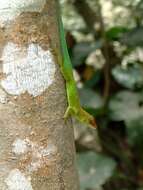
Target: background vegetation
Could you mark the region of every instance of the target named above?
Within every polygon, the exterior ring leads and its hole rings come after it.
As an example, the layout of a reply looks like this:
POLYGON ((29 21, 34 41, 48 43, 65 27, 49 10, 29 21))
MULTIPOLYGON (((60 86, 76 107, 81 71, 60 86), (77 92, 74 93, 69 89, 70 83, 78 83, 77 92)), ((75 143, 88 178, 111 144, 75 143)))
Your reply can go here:
POLYGON ((98 130, 99 139, 97 139, 97 132, 94 130, 76 126, 78 125, 75 121, 76 129, 75 133, 76 139, 76 144, 78 155, 78 164, 82 190, 143 190, 143 47, 143 0, 61 0, 64 24, 67 31, 67 40, 70 54, 73 65, 75 77, 81 98, 81 102, 86 109, 95 116, 98 124, 98 130))

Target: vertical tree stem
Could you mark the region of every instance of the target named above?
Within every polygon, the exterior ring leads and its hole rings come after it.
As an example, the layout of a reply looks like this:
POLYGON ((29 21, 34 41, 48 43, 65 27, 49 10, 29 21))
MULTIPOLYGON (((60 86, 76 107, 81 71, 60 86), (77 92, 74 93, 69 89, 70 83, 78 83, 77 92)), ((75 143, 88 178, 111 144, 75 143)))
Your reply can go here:
POLYGON ((0 190, 79 190, 77 173, 75 165, 75 151, 73 133, 70 120, 64 121, 63 117, 66 107, 66 97, 64 81, 59 69, 56 52, 60 52, 56 13, 57 0, 23 0, 19 1, 3 0, 0 6, 0 64, 0 148, 0 190))

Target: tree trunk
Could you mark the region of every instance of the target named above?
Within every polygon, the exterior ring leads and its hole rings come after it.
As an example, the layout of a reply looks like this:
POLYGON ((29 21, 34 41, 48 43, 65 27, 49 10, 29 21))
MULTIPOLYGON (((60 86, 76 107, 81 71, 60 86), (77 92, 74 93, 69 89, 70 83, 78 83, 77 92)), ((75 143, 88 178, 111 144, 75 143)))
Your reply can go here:
POLYGON ((65 85, 58 66, 57 51, 60 55, 56 10, 57 4, 57 0, 1 0, 0 5, 0 54, 1 60, 0 71, 0 190, 79 190, 76 168, 75 165, 75 151, 73 133, 70 120, 64 121, 63 116, 67 106, 66 101, 65 85))

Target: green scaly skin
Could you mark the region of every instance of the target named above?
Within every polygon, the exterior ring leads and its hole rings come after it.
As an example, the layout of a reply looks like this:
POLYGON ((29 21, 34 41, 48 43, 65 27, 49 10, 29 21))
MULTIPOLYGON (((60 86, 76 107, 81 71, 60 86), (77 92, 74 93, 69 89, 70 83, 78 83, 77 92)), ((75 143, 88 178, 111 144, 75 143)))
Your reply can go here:
POLYGON ((58 21, 59 29, 60 40, 61 50, 62 56, 59 62, 61 72, 66 82, 66 88, 68 104, 68 107, 65 113, 64 117, 65 119, 69 117, 67 116, 71 116, 73 115, 76 119, 85 124, 91 127, 96 127, 96 125, 94 117, 88 113, 81 107, 78 92, 76 86, 75 79, 74 81, 72 66, 68 51, 66 42, 65 37, 65 35, 62 20, 59 13, 58 17, 58 21))

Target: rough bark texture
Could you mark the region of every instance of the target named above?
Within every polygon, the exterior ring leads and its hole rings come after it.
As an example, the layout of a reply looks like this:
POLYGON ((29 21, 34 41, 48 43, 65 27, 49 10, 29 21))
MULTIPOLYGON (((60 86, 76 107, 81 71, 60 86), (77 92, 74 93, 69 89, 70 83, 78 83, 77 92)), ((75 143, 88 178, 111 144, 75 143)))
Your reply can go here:
MULTIPOLYGON (((7 12, 3 12, 5 9, 4 5, 0 6, 0 94, 0 190, 77 190, 79 189, 75 164, 75 151, 73 133, 70 120, 64 121, 63 117, 66 107, 66 97, 64 81, 59 69, 55 52, 60 52, 57 25, 55 13, 56 9, 56 0, 33 0, 14 0, 14 7, 12 4, 7 12), (28 5, 26 2, 32 2, 28 5)), ((6 0, 6 2, 13 2, 10 0, 6 0)))

